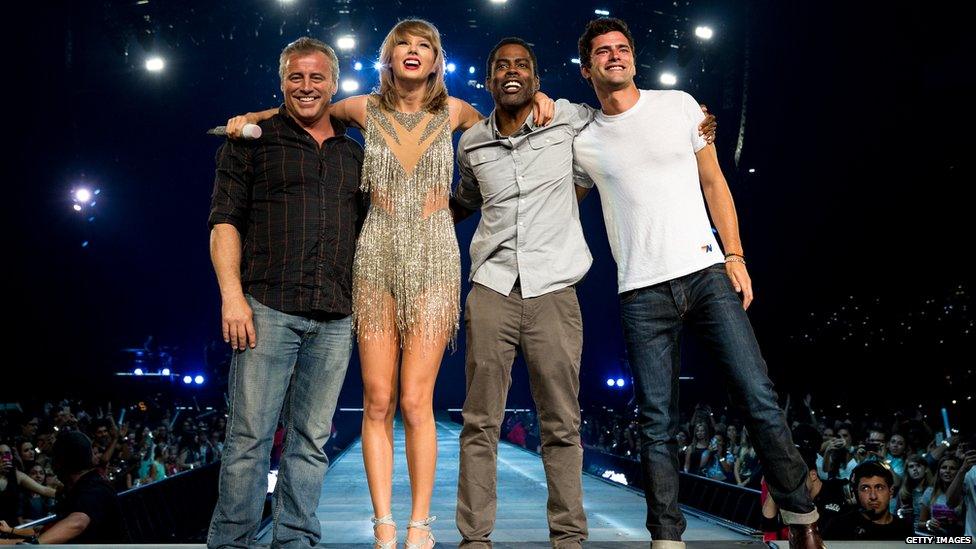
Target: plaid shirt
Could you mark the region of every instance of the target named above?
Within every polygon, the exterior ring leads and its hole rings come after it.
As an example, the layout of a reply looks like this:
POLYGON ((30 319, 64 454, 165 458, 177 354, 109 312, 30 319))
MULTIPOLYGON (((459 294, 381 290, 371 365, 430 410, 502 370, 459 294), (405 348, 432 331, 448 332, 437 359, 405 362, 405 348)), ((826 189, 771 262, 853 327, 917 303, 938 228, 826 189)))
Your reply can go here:
POLYGON ((334 118, 330 119, 336 135, 319 146, 312 136, 295 122, 281 106, 278 114, 260 124, 264 135, 256 141, 227 140, 216 154, 216 174, 208 223, 210 227, 222 223, 232 224, 240 232, 243 244, 241 274, 244 291, 266 306, 289 314, 344 316, 351 314, 351 274, 356 240, 366 213, 366 199, 359 189, 363 154, 362 147, 346 135, 345 124, 334 118))

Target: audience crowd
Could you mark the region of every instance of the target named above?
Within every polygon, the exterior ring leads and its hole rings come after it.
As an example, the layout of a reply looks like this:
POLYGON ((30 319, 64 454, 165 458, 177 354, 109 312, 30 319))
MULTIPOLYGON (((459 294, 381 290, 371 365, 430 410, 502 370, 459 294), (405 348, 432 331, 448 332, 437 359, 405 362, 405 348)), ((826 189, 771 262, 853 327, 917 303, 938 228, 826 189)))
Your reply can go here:
MULTIPOLYGON (((797 450, 809 469, 807 484, 818 508, 821 530, 828 539, 902 539, 914 533, 939 536, 972 536, 976 523, 976 468, 976 441, 970 433, 944 435, 941 422, 935 426, 918 409, 906 414, 892 409, 886 416, 866 416, 860 419, 819 417, 813 411, 809 394, 802 403, 786 410, 797 450)), ((769 498, 763 478, 763 463, 742 420, 726 410, 716 414, 708 404, 700 403, 684 416, 676 437, 679 463, 685 473, 760 491, 764 520, 763 527, 767 540, 784 539, 776 503, 769 498)), ((615 409, 604 406, 583 407, 581 434, 584 449, 609 454, 638 461, 641 447, 638 417, 634 408, 615 409)), ((503 440, 539 451, 538 421, 533 411, 521 411, 507 416, 502 431, 503 440)))
POLYGON ((221 409, 179 406, 160 394, 138 403, 70 401, 46 402, 33 407, 17 404, 0 413, 0 536, 18 538, 15 531, 19 526, 57 513, 60 517, 58 500, 70 499, 72 486, 87 486, 90 492, 106 492, 112 495, 217 461, 221 457, 226 421, 225 411, 221 409), (59 438, 65 455, 91 454, 72 471, 58 463, 59 438), (70 483, 63 478, 81 472, 84 481, 74 477, 70 483))

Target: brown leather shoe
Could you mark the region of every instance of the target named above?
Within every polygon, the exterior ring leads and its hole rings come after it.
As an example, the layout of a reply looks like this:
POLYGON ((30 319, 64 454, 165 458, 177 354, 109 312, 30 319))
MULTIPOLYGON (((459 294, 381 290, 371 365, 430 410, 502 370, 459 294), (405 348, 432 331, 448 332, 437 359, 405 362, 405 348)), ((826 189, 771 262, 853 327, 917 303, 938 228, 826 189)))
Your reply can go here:
POLYGON ((789 545, 791 549, 825 549, 826 547, 819 531, 817 523, 807 525, 801 524, 789 524, 789 545))

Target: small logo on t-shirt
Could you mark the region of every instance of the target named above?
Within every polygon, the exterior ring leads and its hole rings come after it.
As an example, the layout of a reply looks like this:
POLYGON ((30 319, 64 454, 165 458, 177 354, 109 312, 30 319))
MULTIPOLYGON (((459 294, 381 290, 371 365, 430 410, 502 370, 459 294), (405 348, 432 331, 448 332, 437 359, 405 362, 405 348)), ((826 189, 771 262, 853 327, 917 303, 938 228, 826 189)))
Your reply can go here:
POLYGON ((702 251, 708 253, 712 252, 712 245, 710 244, 704 244, 706 245, 701 246, 702 251))

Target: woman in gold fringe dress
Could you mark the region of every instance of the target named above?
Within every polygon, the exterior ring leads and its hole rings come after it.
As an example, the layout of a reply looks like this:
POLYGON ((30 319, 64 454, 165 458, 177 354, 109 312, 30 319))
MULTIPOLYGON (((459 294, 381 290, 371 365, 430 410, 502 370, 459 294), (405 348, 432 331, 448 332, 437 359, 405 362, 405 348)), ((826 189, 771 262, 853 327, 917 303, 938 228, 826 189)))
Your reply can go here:
MULTIPOLYGON (((370 197, 371 205, 358 241, 353 268, 353 311, 364 385, 364 414, 362 432, 364 462, 374 513, 375 548, 392 549, 396 544, 396 527, 391 514, 393 456, 393 421, 398 399, 405 428, 407 461, 410 477, 412 510, 407 529, 406 549, 426 549, 433 546, 429 512, 436 468, 437 444, 432 404, 434 385, 445 347, 454 340, 458 329, 460 270, 459 251, 449 206, 453 165, 452 132, 466 130, 483 118, 469 103, 449 96, 444 81, 445 61, 438 30, 430 23, 417 18, 400 21, 387 35, 380 49, 381 79, 378 94, 352 96, 331 105, 329 114, 362 130, 366 141, 361 187, 370 197)), ((553 102, 540 92, 535 97, 535 120, 547 125, 555 111, 553 102)), ((274 109, 230 120, 228 130, 259 121, 279 111, 274 109)))

